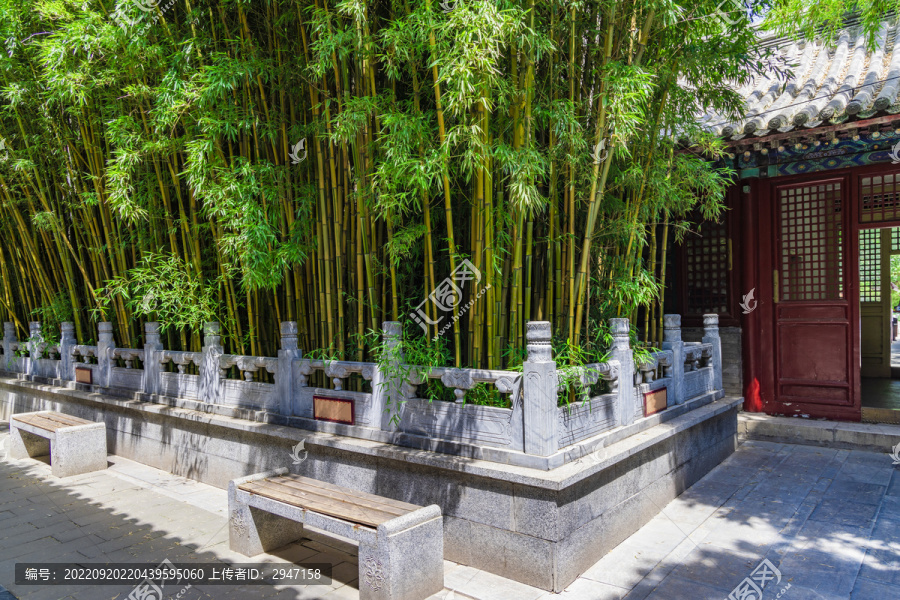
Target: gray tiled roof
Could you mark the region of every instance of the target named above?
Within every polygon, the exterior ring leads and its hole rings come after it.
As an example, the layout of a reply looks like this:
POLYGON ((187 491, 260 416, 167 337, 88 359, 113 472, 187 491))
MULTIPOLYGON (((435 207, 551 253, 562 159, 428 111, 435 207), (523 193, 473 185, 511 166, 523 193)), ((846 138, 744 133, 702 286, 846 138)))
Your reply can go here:
POLYGON ((743 120, 734 122, 715 114, 702 116, 701 123, 704 128, 726 138, 734 140, 809 129, 900 112, 900 21, 893 17, 883 23, 877 35, 877 49, 868 50, 859 25, 852 25, 841 31, 836 39, 807 41, 770 40, 776 51, 793 69, 793 78, 786 82, 778 79, 774 72, 768 77, 757 75, 751 83, 737 90, 744 97, 746 108, 743 120))

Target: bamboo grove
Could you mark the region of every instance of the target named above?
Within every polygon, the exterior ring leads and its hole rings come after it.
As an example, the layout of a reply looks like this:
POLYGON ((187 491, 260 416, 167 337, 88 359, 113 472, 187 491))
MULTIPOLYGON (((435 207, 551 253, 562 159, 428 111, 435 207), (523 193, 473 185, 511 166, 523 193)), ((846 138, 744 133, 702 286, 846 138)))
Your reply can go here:
POLYGON ((547 320, 572 347, 597 347, 609 316, 630 316, 648 343, 659 339, 667 250, 696 226, 697 215, 717 219, 732 173, 715 162, 723 150, 694 125, 697 116, 713 111, 732 115, 739 107, 733 88, 767 66, 744 14, 725 21, 717 16, 718 0, 544 0, 176 0, 166 3, 102 0, 0 0, 4 50, 0 58, 0 316, 15 322, 22 337, 30 320, 75 320, 79 341, 91 341, 97 320, 113 321, 119 346, 139 345, 144 320, 166 324, 170 348, 198 348, 201 322, 219 320, 230 352, 274 356, 280 321, 299 321, 301 348, 355 360, 368 353, 358 341, 386 320, 401 320, 409 336, 425 336, 409 315, 423 305, 430 340, 451 323, 439 339, 451 364, 500 368, 522 355, 526 320, 547 320), (447 314, 427 298, 465 263, 474 266, 482 279, 467 281, 461 302, 447 314))

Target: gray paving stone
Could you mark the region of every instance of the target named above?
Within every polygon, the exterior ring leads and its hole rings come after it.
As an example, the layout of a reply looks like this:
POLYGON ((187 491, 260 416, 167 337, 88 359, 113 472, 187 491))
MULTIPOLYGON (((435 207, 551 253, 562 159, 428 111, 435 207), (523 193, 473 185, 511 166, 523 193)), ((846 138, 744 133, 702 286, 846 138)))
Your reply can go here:
POLYGON ((718 588, 726 592, 730 591, 756 568, 762 560, 762 553, 751 553, 740 551, 723 552, 722 550, 703 544, 685 557, 682 564, 671 572, 671 576, 718 588))
MULTIPOLYGON (((832 593, 827 590, 815 589, 811 589, 807 587, 791 584, 791 587, 781 596, 785 600, 847 600, 848 596, 839 594, 832 593)), ((779 589, 785 589, 783 587, 779 589)))
MULTIPOLYGON (((578 579, 561 593, 546 596, 546 600, 620 600, 628 594, 628 589, 584 579, 578 579)), ((543 596, 540 600, 544 600, 543 596)))
POLYGON ((900 548, 880 547, 869 548, 864 559, 858 575, 860 579, 864 578, 895 586, 900 590, 900 548))
MULTIPOLYGON (((723 591, 719 588, 689 580, 678 578, 671 575, 667 577, 645 597, 654 600, 697 599, 711 599, 723 597, 723 591)), ((627 600, 633 600, 632 594, 630 594, 624 598, 627 600)))
POLYGON ((833 594, 847 598, 854 586, 865 550, 846 548, 844 552, 824 551, 817 549, 806 549, 788 556, 778 566, 783 576, 793 584, 823 594, 833 594))
POLYGON ((877 504, 864 504, 857 502, 833 498, 824 498, 809 517, 809 521, 820 521, 837 524, 846 525, 864 526, 871 523, 874 519, 878 509, 877 504))
POLYGON ((616 547, 581 576, 586 579, 628 590, 635 586, 644 577, 688 535, 674 523, 657 517, 625 542, 616 547))
POLYGON ((860 576, 857 581, 851 593, 850 600, 886 600, 892 598, 896 598, 898 593, 898 587, 895 585, 889 585, 885 583, 871 580, 860 576))
POLYGON ((891 474, 891 478, 890 483, 887 490, 887 495, 896 496, 900 496, 900 468, 894 467, 892 465, 891 474))
POLYGON ((882 500, 886 489, 885 485, 846 479, 836 478, 827 489, 825 497, 830 499, 832 498, 866 504, 879 504, 882 500))

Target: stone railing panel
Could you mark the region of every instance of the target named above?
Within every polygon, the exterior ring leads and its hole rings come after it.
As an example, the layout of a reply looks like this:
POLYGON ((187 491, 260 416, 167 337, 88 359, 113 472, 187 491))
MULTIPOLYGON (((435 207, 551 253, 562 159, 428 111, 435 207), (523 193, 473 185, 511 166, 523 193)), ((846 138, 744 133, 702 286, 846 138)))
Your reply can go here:
POLYGON ((615 404, 618 398, 617 391, 589 398, 585 401, 559 407, 558 412, 558 418, 560 434, 560 448, 563 448, 612 429, 616 427, 615 414, 615 404))
POLYGON ((664 315, 664 339, 661 351, 655 351, 635 365, 628 319, 612 319, 610 326, 613 340, 607 361, 578 367, 573 373, 587 390, 604 380, 609 383, 609 391, 560 408, 560 376, 552 353, 550 323, 530 321, 527 325, 527 357, 522 372, 406 365, 402 351, 402 329, 399 323, 383 323, 384 363, 305 359, 297 345, 297 323, 287 322, 281 324, 281 345, 277 358, 225 354, 218 323, 205 323, 202 351, 196 353, 163 349, 158 323, 146 323, 144 349, 116 348, 111 323, 99 323, 98 345, 77 344, 72 323, 62 323, 60 343, 46 346, 39 322, 30 322, 28 341, 18 342, 14 325, 6 322, 0 352, 5 370, 33 376, 73 380, 76 365, 92 369, 94 388, 123 388, 143 391, 141 398, 151 401, 158 398, 197 400, 203 405, 252 409, 264 413, 251 418, 266 420, 265 412, 290 423, 291 418, 314 420, 314 396, 344 399, 354 402, 354 424, 317 424, 310 428, 369 438, 387 435, 399 443, 439 449, 471 446, 522 452, 543 460, 571 446, 643 418, 644 393, 665 388, 669 407, 697 397, 721 398, 721 346, 716 315, 705 315, 702 343, 683 343, 679 315, 664 315), (466 402, 480 385, 490 386, 509 399, 510 409, 466 402), (420 385, 437 380, 453 392, 453 402, 434 402, 416 396, 420 385), (371 384, 371 391, 353 391, 349 379, 357 377, 371 384), (325 376, 323 388, 310 386, 311 376, 320 372, 325 376), (273 383, 254 381, 256 372, 271 373, 273 383), (227 370, 236 367, 242 377, 228 380, 227 370), (173 364, 178 372, 167 372, 164 365, 173 364), (195 365, 197 374, 189 373, 188 366, 195 365), (60 358, 40 358, 41 354, 60 358))

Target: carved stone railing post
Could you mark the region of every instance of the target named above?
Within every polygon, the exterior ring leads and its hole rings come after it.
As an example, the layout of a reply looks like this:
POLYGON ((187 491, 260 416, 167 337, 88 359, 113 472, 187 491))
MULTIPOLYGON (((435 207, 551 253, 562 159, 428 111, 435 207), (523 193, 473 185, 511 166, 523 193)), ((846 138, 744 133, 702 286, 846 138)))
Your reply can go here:
POLYGON ((630 329, 629 320, 625 318, 612 318, 610 322, 610 330, 613 338, 609 359, 619 361, 619 384, 618 389, 619 397, 615 409, 615 416, 617 425, 627 425, 633 423, 637 414, 643 415, 643 406, 641 400, 637 398, 635 383, 635 366, 629 337, 630 329))
POLYGON ((98 328, 99 331, 96 355, 98 367, 96 371, 97 377, 95 384, 104 387, 109 387, 110 383, 112 361, 111 358, 111 351, 115 349, 115 342, 113 336, 113 326, 111 322, 100 322, 98 328))
POLYGON ((161 342, 159 322, 147 322, 144 327, 145 333, 144 356, 143 365, 142 388, 143 393, 149 395, 160 395, 161 372, 162 374, 161 354, 164 348, 161 342))
POLYGON ((199 368, 199 389, 198 394, 200 401, 211 404, 219 404, 223 403, 225 391, 225 378, 220 373, 219 359, 224 353, 224 349, 221 345, 220 326, 219 322, 209 322, 204 324, 204 343, 202 347, 202 356, 199 368))
POLYGON ((73 362, 71 352, 71 348, 78 343, 75 338, 74 325, 72 322, 63 322, 61 325, 61 330, 59 346, 59 361, 57 367, 57 378, 64 380, 74 380, 73 362))
POLYGON ((37 361, 41 356, 44 346, 40 322, 35 321, 29 323, 29 336, 27 344, 28 355, 25 372, 31 376, 36 374, 38 365, 37 361))
POLYGON ((527 358, 523 365, 524 419, 524 439, 525 453, 540 456, 550 456, 559 450, 558 412, 558 376, 555 362, 552 355, 551 336, 551 323, 542 321, 534 322, 528 321, 526 325, 527 358))
POLYGON ((12 346, 17 343, 16 330, 14 323, 10 322, 4 322, 4 329, 3 345, 4 351, 4 363, 1 367, 5 370, 12 370, 14 366, 16 357, 12 346))
POLYGON ((671 406, 683 403, 685 399, 684 390, 684 371, 685 367, 684 344, 682 340, 681 323, 681 316, 677 314, 664 314, 664 339, 661 349, 673 351, 673 364, 671 368, 672 380, 672 397, 668 398, 667 405, 671 406))
POLYGON ((704 314, 703 318, 704 334, 701 341, 706 344, 711 344, 712 350, 711 364, 713 373, 713 390, 719 390, 723 389, 722 373, 722 353, 717 314, 704 314))
POLYGON ((289 416, 300 413, 293 412, 294 393, 293 380, 294 374, 292 366, 293 360, 302 358, 302 353, 298 346, 298 323, 294 321, 280 323, 281 347, 278 353, 278 368, 275 374, 275 382, 278 405, 276 409, 280 415, 289 416))
POLYGON ((372 409, 375 422, 379 419, 381 429, 387 431, 393 431, 397 429, 397 425, 391 419, 400 414, 402 403, 405 398, 403 391, 405 383, 402 379, 402 366, 404 357, 402 351, 402 323, 386 321, 382 326, 383 354, 381 364, 377 365, 374 371, 372 381, 372 409))

